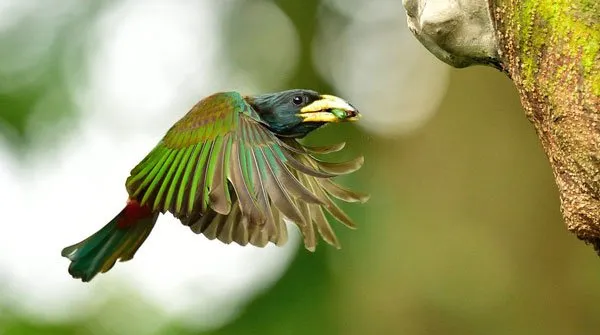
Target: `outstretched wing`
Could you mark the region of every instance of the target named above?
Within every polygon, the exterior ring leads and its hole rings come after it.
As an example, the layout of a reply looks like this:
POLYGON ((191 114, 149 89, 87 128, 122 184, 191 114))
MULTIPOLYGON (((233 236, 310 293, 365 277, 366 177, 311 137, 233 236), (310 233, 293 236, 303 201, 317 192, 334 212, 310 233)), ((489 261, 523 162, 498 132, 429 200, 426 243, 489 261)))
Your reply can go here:
POLYGON ((272 205, 293 222, 304 223, 305 219, 298 208, 296 201, 311 203, 322 203, 322 201, 297 180, 286 164, 287 158, 283 143, 264 126, 256 113, 240 94, 232 92, 214 94, 202 100, 171 128, 159 143, 131 172, 126 184, 130 197, 156 211, 164 212, 168 211, 186 223, 212 212, 229 216, 233 225, 256 226, 272 235, 278 235, 281 230, 271 211, 272 205), (232 209, 233 200, 236 207, 232 209))
MULTIPOLYGON (((325 211, 329 213, 340 222, 351 228, 356 227, 351 219, 333 202, 332 197, 348 202, 364 202, 368 200, 368 196, 343 188, 332 180, 333 176, 348 174, 359 169, 363 162, 362 156, 344 163, 331 163, 320 161, 312 155, 317 154, 325 154, 339 151, 344 147, 344 143, 325 147, 312 147, 304 146, 294 139, 287 139, 279 145, 284 157, 280 157, 287 166, 297 181, 305 187, 320 200, 319 203, 311 203, 292 197, 292 204, 301 215, 301 220, 290 220, 299 227, 303 236, 306 249, 315 251, 317 243, 316 232, 328 243, 339 249, 340 245, 334 232, 325 216, 325 211)), ((264 226, 255 225, 239 211, 234 193, 232 197, 234 204, 232 211, 228 216, 210 210, 203 215, 199 214, 183 219, 182 223, 189 226, 193 232, 204 235, 210 239, 218 239, 227 244, 235 242, 241 245, 251 244, 256 246, 263 247, 269 242, 282 246, 287 240, 288 236, 284 216, 277 206, 267 197, 262 197, 262 205, 266 202, 271 204, 263 207, 269 216, 269 224, 264 226)), ((255 174, 260 170, 252 170, 255 174)))
MULTIPOLYGON (((305 247, 310 251, 314 251, 317 243, 316 231, 325 242, 337 248, 341 247, 339 242, 325 215, 326 211, 337 220, 353 230, 356 226, 350 217, 332 201, 332 197, 347 202, 358 202, 363 203, 370 199, 368 195, 359 193, 345 188, 334 182, 332 177, 323 177, 313 174, 296 171, 296 175, 302 184, 307 186, 310 191, 322 200, 321 204, 304 203, 298 202, 304 217, 309 218, 306 224, 298 226, 304 238, 305 247)), ((364 158, 360 156, 350 161, 338 163, 325 162, 316 158, 313 154, 326 154, 339 151, 344 148, 344 143, 330 146, 318 147, 307 147, 295 141, 290 143, 297 148, 293 154, 299 162, 308 166, 313 169, 337 176, 349 174, 358 170, 364 162, 364 158)))

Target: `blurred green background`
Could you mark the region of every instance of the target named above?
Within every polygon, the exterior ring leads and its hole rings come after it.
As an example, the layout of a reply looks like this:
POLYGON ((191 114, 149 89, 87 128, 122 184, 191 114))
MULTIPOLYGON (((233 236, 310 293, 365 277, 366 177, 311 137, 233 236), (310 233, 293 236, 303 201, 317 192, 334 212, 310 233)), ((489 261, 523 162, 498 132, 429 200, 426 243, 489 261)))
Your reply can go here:
MULTIPOLYGON (((186 310, 187 321, 146 297, 143 287, 111 281, 110 290, 99 289, 103 275, 83 289, 92 291, 84 298, 85 312, 56 318, 39 310, 78 308, 64 302, 10 294, 15 284, 8 261, 0 264, 0 334, 387 334, 597 334, 600 324, 600 261, 593 251, 567 232, 560 215, 558 195, 548 163, 509 79, 495 70, 479 67, 455 70, 440 63, 414 40, 405 27, 405 15, 400 0, 318 0, 176 1, 106 0, 90 2, 70 0, 34 1, 0 0, 0 148, 13 170, 0 169, 5 176, 12 171, 35 174, 37 180, 45 179, 44 165, 31 163, 65 149, 67 141, 77 139, 85 122, 113 122, 125 134, 135 127, 116 122, 122 117, 141 128, 154 123, 159 135, 197 99, 221 89, 242 89, 254 93, 296 87, 306 87, 343 96, 355 104, 364 115, 364 124, 327 127, 312 135, 307 141, 348 141, 345 157, 363 153, 367 159, 364 168, 342 182, 373 195, 367 204, 344 206, 360 227, 355 232, 335 225, 343 247, 339 252, 321 242, 314 255, 306 251, 294 240, 296 250, 273 280, 264 285, 248 284, 246 296, 228 303, 230 316, 212 325, 190 322, 195 310, 186 310), (112 55, 106 43, 126 33, 151 42, 178 41, 182 49, 173 48, 170 60, 151 66, 157 71, 181 73, 176 79, 150 76, 143 80, 176 87, 163 100, 168 109, 142 103, 139 112, 157 108, 144 119, 127 115, 128 104, 102 100, 104 108, 89 102, 117 96, 125 101, 137 88, 124 84, 104 95, 96 92, 113 88, 109 81, 94 81, 117 58, 127 57, 127 43, 117 44, 112 55), (192 42, 198 54, 212 50, 208 60, 177 57, 192 42), (183 62, 209 64, 210 75, 183 62), (151 22, 138 25, 142 9, 151 22), (126 111, 109 114, 112 103, 126 111), (153 23, 152 16, 172 18, 153 23), (174 102, 179 91, 187 98, 174 102), (168 23, 183 25, 172 30, 168 23), (202 22, 202 32, 193 23, 202 22)), ((58 226, 65 220, 59 215, 46 215, 43 221, 28 222, 28 214, 36 211, 35 195, 27 194, 20 201, 30 201, 26 213, 14 213, 15 208, 1 207, 11 220, 0 220, 0 242, 12 239, 15 225, 26 225, 35 235, 37 225, 58 226)), ((58 268, 66 285, 83 286, 69 277, 58 250, 22 242, 24 246, 57 256, 51 265, 27 261, 34 280, 45 282, 44 267, 58 268)), ((57 188, 55 195, 68 203, 74 195, 57 188)), ((132 64, 152 56, 132 50, 132 64)), ((14 249, 0 249, 7 260, 19 257, 14 249)), ((145 247, 131 263, 117 264, 113 272, 130 265, 152 246, 145 247)), ((183 254, 172 262, 193 263, 190 255, 183 254)), ((58 229, 44 238, 65 241, 58 229)), ((130 159, 132 164, 151 147, 147 146, 130 159)), ((107 217, 89 217, 98 228, 107 217)), ((103 152, 106 170, 114 158, 103 152)), ((0 204, 6 204, 11 193, 5 189, 0 204)), ((196 244, 214 243, 196 235, 196 244)), ((166 266, 155 260, 155 272, 166 266)), ((115 72, 129 72, 128 65, 115 72)), ((111 180, 120 188, 123 180, 111 180)))

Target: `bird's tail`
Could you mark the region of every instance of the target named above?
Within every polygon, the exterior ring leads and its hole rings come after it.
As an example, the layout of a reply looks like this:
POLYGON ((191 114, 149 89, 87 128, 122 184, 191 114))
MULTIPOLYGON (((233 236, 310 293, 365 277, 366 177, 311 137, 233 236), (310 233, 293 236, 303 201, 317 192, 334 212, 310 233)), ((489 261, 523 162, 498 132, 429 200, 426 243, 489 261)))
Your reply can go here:
POLYGON ((61 255, 71 260, 68 271, 74 278, 78 278, 85 282, 89 281, 100 272, 104 273, 111 269, 117 260, 124 261, 130 260, 149 235, 155 224, 159 213, 152 211, 148 206, 141 206, 136 201, 130 200, 121 212, 99 231, 78 243, 63 249, 61 255))

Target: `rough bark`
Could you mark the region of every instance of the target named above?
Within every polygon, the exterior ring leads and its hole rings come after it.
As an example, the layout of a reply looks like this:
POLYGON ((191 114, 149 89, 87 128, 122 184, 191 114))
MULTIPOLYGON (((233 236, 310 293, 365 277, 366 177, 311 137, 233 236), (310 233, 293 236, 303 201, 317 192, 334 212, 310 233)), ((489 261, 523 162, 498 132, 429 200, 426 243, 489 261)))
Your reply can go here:
POLYGON ((562 212, 569 230, 600 252, 600 2, 596 0, 491 0, 490 11, 495 28, 502 65, 517 87, 527 116, 534 126, 549 159, 560 194, 562 212))
MULTIPOLYGON (((456 38, 450 39, 439 32, 458 32, 455 28, 465 24, 470 24, 483 31, 492 29, 495 36, 496 54, 488 52, 493 59, 488 60, 480 58, 480 53, 473 53, 471 59, 462 64, 484 64, 494 66, 509 75, 517 87, 527 116, 534 126, 550 162, 560 194, 562 212, 568 228, 582 240, 592 245, 600 255, 600 0, 404 0, 407 11, 409 26, 421 41, 433 41, 441 51, 428 47, 439 58, 449 63, 447 54, 462 50, 461 59, 469 59, 468 49, 479 43, 473 39, 469 45, 456 38), (477 20, 470 19, 473 15, 457 14, 457 7, 463 12, 476 13, 477 20), (483 13, 480 9, 484 2, 490 11, 483 13), (441 8, 434 16, 430 12, 436 7, 441 8)), ((479 44, 481 50, 489 50, 490 38, 485 38, 479 44)))

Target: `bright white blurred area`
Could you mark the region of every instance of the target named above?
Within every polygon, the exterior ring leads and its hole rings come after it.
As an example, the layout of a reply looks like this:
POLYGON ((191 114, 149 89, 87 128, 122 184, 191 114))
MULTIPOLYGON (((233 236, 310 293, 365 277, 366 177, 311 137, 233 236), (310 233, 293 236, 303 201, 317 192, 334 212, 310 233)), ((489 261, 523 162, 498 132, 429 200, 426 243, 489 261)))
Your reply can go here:
MULTIPOLYGON (((0 294, 11 309, 42 319, 58 319, 84 317, 103 303, 122 294, 124 286, 134 299, 154 302, 159 317, 152 319, 156 324, 128 330, 132 334, 145 333, 174 317, 201 328, 215 327, 229 320, 244 303, 279 279, 293 257, 300 240, 294 227, 287 247, 262 249, 222 244, 194 234, 169 215, 162 216, 154 231, 132 261, 117 264, 109 273, 101 274, 88 284, 73 280, 67 272, 68 261, 59 255, 63 247, 77 242, 99 229, 121 209, 126 199, 124 181, 132 167, 148 153, 168 128, 198 100, 215 91, 236 89, 250 94, 291 87, 284 86, 297 69, 300 44, 297 30, 285 13, 271 2, 253 2, 244 5, 243 17, 233 31, 222 33, 222 19, 233 1, 198 0, 194 1, 126 0, 110 2, 99 17, 86 26, 83 69, 65 60, 63 70, 70 81, 71 94, 81 119, 55 150, 38 149, 23 163, 16 160, 7 146, 0 145, 0 201, 3 213, 0 236, 0 294), (228 51, 231 59, 224 58, 223 36, 236 40, 228 51)), ((405 27, 400 1, 377 1, 385 6, 372 6, 369 1, 330 0, 322 11, 336 11, 350 20, 346 25, 320 17, 319 36, 314 43, 314 62, 321 75, 362 111, 367 130, 390 136, 409 132, 426 123, 446 91, 448 70, 416 42, 405 27)), ((48 2, 29 0, 0 0, 0 35, 28 25, 22 22, 42 22, 26 34, 34 39, 21 46, 8 63, 0 64, 0 75, 16 79, 0 82, 0 91, 11 91, 22 80, 24 84, 34 82, 42 59, 52 43, 64 17, 79 15, 85 8, 79 0, 64 0, 48 2)), ((38 127, 36 143, 44 143, 55 131, 31 120, 30 127, 38 127)), ((135 318, 135 308, 121 319, 135 318)), ((38 108, 43 112, 45 100, 40 100, 38 108)), ((128 327, 143 325, 131 322, 128 327)))

